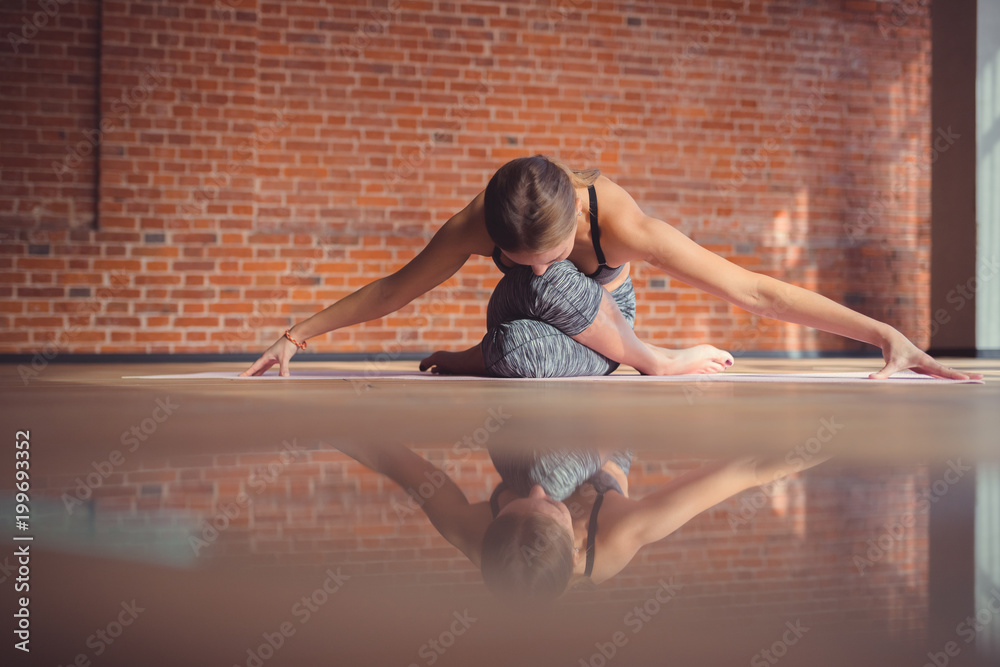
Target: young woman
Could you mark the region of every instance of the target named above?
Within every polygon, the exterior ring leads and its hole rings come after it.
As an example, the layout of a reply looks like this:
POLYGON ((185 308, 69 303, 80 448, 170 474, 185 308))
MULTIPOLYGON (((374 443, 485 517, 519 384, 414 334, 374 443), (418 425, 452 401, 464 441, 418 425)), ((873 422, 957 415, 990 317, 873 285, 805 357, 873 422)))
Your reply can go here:
POLYGON ((936 377, 960 379, 980 378, 942 366, 891 326, 855 312, 813 292, 746 270, 703 248, 666 223, 644 214, 628 193, 596 170, 575 171, 544 155, 515 159, 499 169, 486 187, 466 208, 449 219, 416 257, 398 271, 369 284, 291 328, 241 375, 260 375, 277 363, 281 376, 288 376, 290 358, 314 336, 393 313, 454 275, 472 255, 491 256, 504 275, 491 298, 487 314, 487 333, 481 343, 463 352, 438 351, 421 361, 420 370, 508 377, 541 377, 609 374, 622 362, 645 374, 716 373, 734 363, 731 354, 707 344, 681 350, 668 350, 639 341, 632 330, 635 308, 629 268, 632 261, 646 261, 671 276, 755 313, 813 327, 881 347, 886 365, 869 377, 883 379, 905 368, 936 377))
POLYGON ((697 515, 741 491, 772 481, 823 462, 826 456, 788 464, 784 459, 769 461, 750 457, 715 463, 687 473, 640 499, 630 498, 627 476, 631 462, 631 452, 596 452, 584 450, 522 452, 490 449, 490 455, 503 480, 487 502, 470 503, 459 487, 443 471, 400 444, 342 445, 337 447, 366 466, 390 478, 411 495, 442 536, 464 553, 482 572, 486 586, 503 598, 550 600, 577 586, 594 586, 618 574, 643 546, 662 540, 697 515))

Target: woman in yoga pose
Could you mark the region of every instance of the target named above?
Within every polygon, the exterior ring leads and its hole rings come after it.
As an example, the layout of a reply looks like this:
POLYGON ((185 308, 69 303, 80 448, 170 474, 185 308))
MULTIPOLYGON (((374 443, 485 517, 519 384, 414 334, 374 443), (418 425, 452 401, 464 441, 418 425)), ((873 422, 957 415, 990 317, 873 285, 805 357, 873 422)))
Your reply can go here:
POLYGON ((491 256, 504 275, 490 299, 487 314, 487 332, 480 344, 461 352, 438 351, 421 361, 420 370, 506 377, 535 377, 603 375, 625 363, 645 374, 655 375, 720 372, 733 363, 731 354, 707 344, 673 351, 641 342, 633 333, 635 302, 629 271, 631 261, 646 261, 667 274, 754 313, 812 327, 879 346, 886 365, 870 377, 883 379, 904 368, 944 379, 981 378, 942 366, 892 327, 851 310, 813 292, 740 267, 698 245, 670 225, 644 214, 627 192, 596 170, 576 171, 542 155, 513 160, 499 169, 481 194, 440 228, 422 251, 401 269, 369 284, 291 328, 241 375, 260 375, 277 363, 281 376, 288 376, 290 358, 314 336, 393 313, 454 275, 472 255, 491 256))
POLYGON ((411 495, 440 534, 481 569, 486 586, 501 597, 552 599, 575 587, 596 585, 618 574, 642 547, 665 538, 695 516, 743 490, 771 482, 824 461, 829 457, 766 460, 750 457, 710 464, 682 475, 640 499, 630 498, 627 478, 632 458, 631 452, 574 450, 570 451, 551 450, 528 452, 490 448, 490 455, 502 479, 487 502, 470 503, 459 487, 441 470, 402 444, 339 444, 340 450, 377 472, 386 475, 411 495))

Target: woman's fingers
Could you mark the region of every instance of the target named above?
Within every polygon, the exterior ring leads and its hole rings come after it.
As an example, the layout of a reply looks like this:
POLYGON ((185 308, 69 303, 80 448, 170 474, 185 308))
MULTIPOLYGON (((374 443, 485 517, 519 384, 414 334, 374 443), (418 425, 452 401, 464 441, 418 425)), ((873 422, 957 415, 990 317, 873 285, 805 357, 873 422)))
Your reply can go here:
POLYGON ((262 375, 274 365, 279 363, 279 376, 289 376, 289 363, 297 348, 292 344, 291 349, 284 343, 289 343, 288 339, 283 337, 279 340, 245 371, 238 377, 257 376, 262 375))
POLYGON ((890 360, 879 372, 868 375, 870 379, 885 379, 902 370, 911 369, 915 372, 938 378, 959 380, 982 379, 982 374, 976 373, 967 373, 947 367, 927 355, 923 360, 890 360))
POLYGON ((274 361, 268 359, 266 355, 263 355, 256 361, 249 368, 239 375, 239 377, 244 377, 260 375, 273 365, 274 361))
POLYGON ((967 373, 956 370, 931 359, 930 363, 926 363, 920 367, 914 369, 915 371, 941 378, 962 380, 975 379, 977 380, 982 379, 982 375, 977 373, 967 373))
POLYGON ((900 369, 894 363, 890 361, 879 371, 869 375, 869 379, 885 379, 889 377, 900 369))
POLYGON ((259 376, 264 374, 268 370, 276 363, 276 359, 270 357, 265 359, 263 364, 252 374, 255 376, 259 376))

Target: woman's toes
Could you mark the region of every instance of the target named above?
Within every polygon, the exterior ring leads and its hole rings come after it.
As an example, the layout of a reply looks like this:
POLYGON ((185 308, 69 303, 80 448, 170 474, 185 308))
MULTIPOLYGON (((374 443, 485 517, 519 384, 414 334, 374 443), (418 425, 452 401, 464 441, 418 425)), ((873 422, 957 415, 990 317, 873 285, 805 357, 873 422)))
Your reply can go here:
POLYGON ((730 353, 724 350, 716 349, 716 354, 713 356, 712 361, 718 364, 723 368, 733 365, 734 359, 730 353))

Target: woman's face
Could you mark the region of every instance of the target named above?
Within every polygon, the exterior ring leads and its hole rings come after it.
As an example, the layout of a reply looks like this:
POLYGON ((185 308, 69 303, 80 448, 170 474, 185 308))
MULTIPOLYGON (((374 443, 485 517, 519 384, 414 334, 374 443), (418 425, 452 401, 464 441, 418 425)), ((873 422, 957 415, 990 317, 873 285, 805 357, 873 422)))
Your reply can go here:
POLYGON ((569 531, 573 531, 572 517, 568 508, 564 503, 555 500, 548 496, 540 485, 536 485, 531 488, 528 497, 516 499, 510 502, 499 512, 497 516, 509 513, 520 513, 537 512, 554 518, 569 531))
POLYGON ((568 258, 572 251, 575 244, 575 232, 559 245, 552 249, 536 253, 530 252, 511 252, 504 250, 504 254, 512 261, 519 265, 529 266, 536 275, 543 275, 550 265, 557 262, 568 258))

